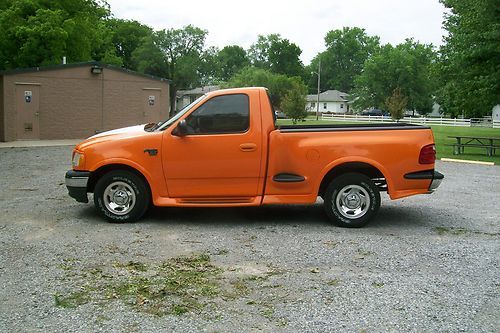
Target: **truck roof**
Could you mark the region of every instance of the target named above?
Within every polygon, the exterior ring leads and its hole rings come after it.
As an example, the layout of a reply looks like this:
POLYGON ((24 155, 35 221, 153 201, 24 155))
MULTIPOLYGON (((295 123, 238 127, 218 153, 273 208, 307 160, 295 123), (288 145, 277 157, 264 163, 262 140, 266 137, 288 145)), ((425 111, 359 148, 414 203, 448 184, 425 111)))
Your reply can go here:
POLYGON ((209 92, 207 92, 207 96, 217 95, 221 94, 232 93, 240 93, 247 92, 253 90, 262 90, 267 91, 268 89, 264 87, 244 87, 240 88, 234 88, 222 89, 209 92))

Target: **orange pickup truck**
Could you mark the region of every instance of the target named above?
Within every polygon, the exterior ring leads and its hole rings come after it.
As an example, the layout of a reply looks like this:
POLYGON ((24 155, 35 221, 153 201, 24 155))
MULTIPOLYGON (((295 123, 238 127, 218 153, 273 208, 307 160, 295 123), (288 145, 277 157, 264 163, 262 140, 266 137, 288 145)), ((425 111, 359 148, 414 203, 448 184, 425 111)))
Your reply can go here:
POLYGON ((400 123, 380 124, 277 126, 274 112, 266 88, 242 88, 215 91, 202 96, 165 122, 130 127, 106 132, 93 136, 76 146, 73 152, 72 169, 66 173, 66 184, 70 196, 81 202, 88 202, 88 193, 94 193, 94 202, 98 211, 111 222, 129 222, 141 218, 150 205, 185 207, 219 207, 252 206, 275 204, 314 204, 321 196, 327 216, 338 226, 357 227, 365 225, 377 212, 380 205, 380 191, 387 191, 391 199, 433 192, 439 185, 444 176, 434 170, 435 150, 431 128, 400 123))

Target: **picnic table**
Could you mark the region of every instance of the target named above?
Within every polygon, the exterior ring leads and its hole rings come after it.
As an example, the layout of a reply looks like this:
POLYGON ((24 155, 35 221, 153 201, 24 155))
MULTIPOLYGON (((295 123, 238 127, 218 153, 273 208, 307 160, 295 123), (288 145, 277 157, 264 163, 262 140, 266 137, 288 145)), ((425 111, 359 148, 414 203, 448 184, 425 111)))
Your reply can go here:
POLYGON ((447 144, 454 147, 454 155, 464 154, 465 147, 481 148, 485 148, 488 156, 494 156, 497 148, 500 148, 500 137, 489 137, 467 136, 448 136, 448 138, 455 138, 456 142, 452 144, 447 144))

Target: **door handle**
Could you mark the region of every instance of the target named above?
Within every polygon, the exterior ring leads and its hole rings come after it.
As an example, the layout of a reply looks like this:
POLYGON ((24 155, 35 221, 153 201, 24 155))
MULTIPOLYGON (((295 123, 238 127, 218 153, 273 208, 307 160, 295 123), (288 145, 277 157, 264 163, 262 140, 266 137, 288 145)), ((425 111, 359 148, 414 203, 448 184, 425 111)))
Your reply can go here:
POLYGON ((240 150, 244 152, 251 152, 256 150, 257 146, 255 143, 243 143, 245 144, 240 144, 240 150))

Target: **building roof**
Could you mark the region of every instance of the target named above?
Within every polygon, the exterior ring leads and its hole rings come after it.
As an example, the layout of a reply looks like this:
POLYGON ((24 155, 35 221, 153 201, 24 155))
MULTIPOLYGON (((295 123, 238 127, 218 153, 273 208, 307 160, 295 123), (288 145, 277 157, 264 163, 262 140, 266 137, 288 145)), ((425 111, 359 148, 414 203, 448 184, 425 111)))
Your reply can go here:
POLYGON ((221 89, 220 88, 220 87, 216 85, 211 85, 207 86, 199 87, 189 90, 178 90, 177 92, 177 96, 192 95, 202 95, 208 92, 209 92, 221 89))
POLYGON ((25 68, 19 68, 0 71, 0 75, 10 75, 22 73, 38 72, 43 71, 57 70, 69 68, 88 66, 98 66, 104 68, 110 69, 123 72, 129 74, 148 78, 164 82, 171 84, 173 82, 167 78, 163 78, 147 74, 145 74, 134 71, 120 67, 95 61, 87 61, 89 62, 84 62, 65 64, 53 65, 37 67, 25 68))
MULTIPOLYGON (((322 102, 348 102, 347 98, 348 94, 337 90, 328 90, 321 93, 320 93, 319 97, 319 101, 322 102)), ((307 99, 308 102, 316 102, 317 100, 317 94, 312 94, 314 95, 307 95, 306 99, 307 99)))

